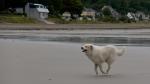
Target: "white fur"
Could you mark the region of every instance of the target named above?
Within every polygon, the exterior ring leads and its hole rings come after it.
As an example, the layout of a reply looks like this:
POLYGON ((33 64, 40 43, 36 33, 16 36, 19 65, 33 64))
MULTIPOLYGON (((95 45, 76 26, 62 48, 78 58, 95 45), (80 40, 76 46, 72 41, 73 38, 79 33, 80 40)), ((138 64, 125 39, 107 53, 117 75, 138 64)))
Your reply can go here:
POLYGON ((117 48, 116 46, 112 45, 101 46, 97 46, 92 44, 84 44, 81 48, 86 55, 95 65, 95 71, 98 76, 97 66, 98 67, 99 67, 101 72, 104 74, 108 74, 109 70, 110 72, 111 65, 115 60, 116 56, 122 56, 125 50, 124 48, 117 48), (104 72, 102 68, 103 68, 102 65, 103 63, 107 63, 108 64, 108 68, 106 72, 104 72))

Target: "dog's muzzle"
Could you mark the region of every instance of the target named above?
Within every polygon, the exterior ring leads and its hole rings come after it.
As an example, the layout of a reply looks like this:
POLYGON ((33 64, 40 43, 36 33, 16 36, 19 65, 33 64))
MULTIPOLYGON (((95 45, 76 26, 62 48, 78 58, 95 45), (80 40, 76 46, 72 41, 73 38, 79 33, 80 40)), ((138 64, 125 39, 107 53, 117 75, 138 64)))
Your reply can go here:
POLYGON ((87 50, 82 47, 81 48, 82 52, 86 52, 87 50))

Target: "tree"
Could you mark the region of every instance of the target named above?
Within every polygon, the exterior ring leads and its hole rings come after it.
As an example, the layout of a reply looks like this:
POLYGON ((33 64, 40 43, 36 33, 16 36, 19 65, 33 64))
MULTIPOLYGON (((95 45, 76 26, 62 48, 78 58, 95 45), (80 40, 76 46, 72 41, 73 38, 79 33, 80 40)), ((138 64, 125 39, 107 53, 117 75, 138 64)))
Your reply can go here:
POLYGON ((92 8, 98 11, 101 11, 102 7, 109 4, 109 1, 107 0, 97 0, 92 6, 92 8))
POLYGON ((5 0, 1 0, 0 6, 0 10, 3 10, 5 7, 5 0))
POLYGON ((5 1, 7 8, 12 7, 12 8, 17 7, 24 7, 25 3, 26 5, 26 0, 5 0, 5 1))
POLYGON ((63 0, 63 7, 62 12, 68 11, 69 13, 70 11, 72 18, 73 16, 73 14, 77 14, 80 15, 82 11, 83 7, 82 2, 81 4, 81 0, 63 0))
POLYGON ((105 8, 102 12, 104 15, 105 16, 111 16, 112 15, 110 9, 109 8, 105 8))
POLYGON ((92 8, 96 10, 97 11, 101 11, 101 8, 105 5, 109 5, 113 7, 111 8, 117 9, 115 10, 122 14, 126 14, 128 12, 132 12, 141 11, 146 13, 150 13, 150 0, 1 0, 0 5, 0 11, 3 10, 7 9, 11 7, 11 8, 18 7, 24 7, 27 2, 35 3, 39 3, 44 5, 47 6, 50 12, 50 14, 55 15, 57 15, 63 13, 65 11, 67 11, 71 13, 71 15, 76 14, 80 14, 83 8, 83 6, 88 8, 92 8))

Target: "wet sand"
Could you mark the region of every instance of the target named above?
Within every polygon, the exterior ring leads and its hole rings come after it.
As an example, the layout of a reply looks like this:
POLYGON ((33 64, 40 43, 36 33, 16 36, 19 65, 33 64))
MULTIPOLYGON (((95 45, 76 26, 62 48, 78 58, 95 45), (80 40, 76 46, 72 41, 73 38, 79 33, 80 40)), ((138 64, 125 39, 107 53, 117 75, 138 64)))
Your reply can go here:
POLYGON ((125 55, 121 57, 118 57, 117 61, 114 63, 111 72, 110 71, 111 76, 96 76, 94 71, 93 68, 94 66, 80 50, 80 46, 83 44, 62 43, 50 42, 33 42, 29 41, 9 40, 0 40, 0 84, 147 84, 149 83, 150 75, 150 58, 149 53, 150 47, 138 47, 128 46, 125 55))

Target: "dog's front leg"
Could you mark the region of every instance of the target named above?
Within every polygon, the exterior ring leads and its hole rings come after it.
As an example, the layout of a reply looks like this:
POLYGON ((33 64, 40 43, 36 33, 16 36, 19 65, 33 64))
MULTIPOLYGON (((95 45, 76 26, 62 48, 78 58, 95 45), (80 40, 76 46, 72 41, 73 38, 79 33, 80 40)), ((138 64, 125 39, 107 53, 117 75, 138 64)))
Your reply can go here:
POLYGON ((97 71, 98 64, 95 64, 95 70, 97 76, 98 74, 98 69, 97 71))
POLYGON ((103 70, 103 68, 101 64, 99 64, 100 72, 101 70, 102 74, 106 74, 103 70))

